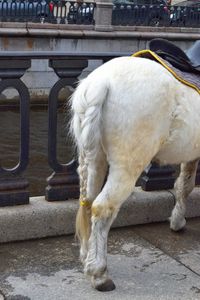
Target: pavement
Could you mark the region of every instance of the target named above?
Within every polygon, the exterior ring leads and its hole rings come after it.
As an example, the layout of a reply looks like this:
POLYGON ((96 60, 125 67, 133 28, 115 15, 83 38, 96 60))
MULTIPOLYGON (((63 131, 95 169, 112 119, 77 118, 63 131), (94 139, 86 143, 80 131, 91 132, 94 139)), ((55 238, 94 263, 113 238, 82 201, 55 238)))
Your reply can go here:
POLYGON ((140 300, 195 300, 200 299, 200 218, 192 218, 187 221, 186 229, 177 234, 169 229, 169 222, 163 222, 131 226, 110 230, 108 242, 108 266, 110 275, 116 284, 116 290, 105 293, 96 291, 92 288, 88 279, 84 275, 78 257, 79 249, 73 235, 46 238, 27 241, 5 243, 0 245, 0 299, 13 300, 88 300, 92 299, 99 300, 140 300))
POLYGON ((92 299, 99 300, 139 300, 193 300, 200 299, 200 207, 199 203, 200 193, 200 187, 196 187, 189 197, 187 204, 187 215, 188 220, 186 229, 178 233, 171 232, 167 221, 175 202, 173 190, 165 191, 145 192, 138 188, 124 203, 109 235, 108 246, 108 267, 110 275, 116 286, 116 290, 106 293, 98 292, 92 288, 89 281, 82 272, 82 266, 79 261, 79 248, 77 242, 74 238, 74 231, 75 217, 78 206, 78 200, 61 201, 48 203, 43 197, 32 198, 29 205, 0 208, 0 300, 88 300, 92 299))

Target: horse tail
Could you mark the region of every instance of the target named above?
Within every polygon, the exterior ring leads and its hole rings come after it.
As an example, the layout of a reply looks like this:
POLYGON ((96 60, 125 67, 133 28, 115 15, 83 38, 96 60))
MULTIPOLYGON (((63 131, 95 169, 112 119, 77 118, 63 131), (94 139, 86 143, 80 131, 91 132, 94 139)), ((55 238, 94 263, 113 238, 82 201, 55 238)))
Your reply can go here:
POLYGON ((91 202, 95 199, 88 199, 87 194, 88 166, 90 159, 94 160, 99 148, 101 145, 101 131, 102 107, 107 95, 108 89, 106 81, 91 80, 90 74, 88 77, 81 82, 72 96, 72 113, 73 115, 71 125, 71 131, 74 137, 78 149, 79 161, 79 168, 78 168, 80 184, 80 204, 76 218, 76 235, 82 243, 87 242, 90 236, 91 218, 91 202))

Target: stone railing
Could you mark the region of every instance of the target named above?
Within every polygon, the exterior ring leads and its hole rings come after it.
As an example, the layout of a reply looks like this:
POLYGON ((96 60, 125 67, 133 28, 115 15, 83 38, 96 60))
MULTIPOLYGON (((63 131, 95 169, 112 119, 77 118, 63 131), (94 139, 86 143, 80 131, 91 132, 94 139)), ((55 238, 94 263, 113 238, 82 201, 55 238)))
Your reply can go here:
MULTIPOLYGON (((0 167, 0 206, 22 204, 29 204, 29 181, 22 175, 29 163, 29 144, 30 134, 29 130, 30 126, 29 118, 30 112, 30 94, 28 88, 21 79, 24 74, 31 66, 32 60, 39 59, 48 59, 49 65, 58 76, 58 80, 51 88, 49 93, 48 114, 48 161, 50 166, 54 172, 47 180, 48 185, 45 192, 47 200, 63 200, 71 198, 77 198, 79 194, 78 179, 76 172, 76 162, 72 161, 66 164, 59 164, 57 157, 57 112, 59 91, 66 86, 70 86, 74 87, 83 69, 87 67, 89 59, 98 59, 102 61, 106 61, 112 58, 123 54, 108 53, 102 54, 70 54, 46 52, 8 52, 0 52, 0 93, 4 92, 7 88, 12 88, 18 92, 20 101, 19 107, 20 109, 20 138, 19 161, 16 166, 10 168, 0 167)), ((3 165, 7 163, 3 161, 3 165)))

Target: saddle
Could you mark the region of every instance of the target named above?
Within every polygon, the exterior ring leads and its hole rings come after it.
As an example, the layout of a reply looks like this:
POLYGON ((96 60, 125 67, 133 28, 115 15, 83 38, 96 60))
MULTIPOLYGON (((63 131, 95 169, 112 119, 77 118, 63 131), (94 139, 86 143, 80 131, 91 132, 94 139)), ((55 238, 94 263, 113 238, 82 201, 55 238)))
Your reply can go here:
POLYGON ((167 40, 156 38, 158 39, 154 39, 149 42, 149 49, 154 52, 162 58, 166 60, 174 66, 182 71, 194 73, 198 73, 200 76, 200 40, 197 40, 192 46, 192 47, 185 51, 182 50, 171 42, 167 40))

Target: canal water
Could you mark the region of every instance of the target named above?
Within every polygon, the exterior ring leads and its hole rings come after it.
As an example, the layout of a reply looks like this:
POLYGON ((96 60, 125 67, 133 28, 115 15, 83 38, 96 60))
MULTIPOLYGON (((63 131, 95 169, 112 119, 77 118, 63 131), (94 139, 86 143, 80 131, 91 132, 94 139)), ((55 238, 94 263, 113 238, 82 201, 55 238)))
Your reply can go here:
MULTIPOLYGON (((30 186, 29 188, 31 196, 35 196, 44 195, 46 186, 47 186, 46 178, 52 174, 53 170, 48 166, 48 114, 47 107, 43 107, 42 109, 31 109, 30 116, 30 157, 29 164, 26 171, 22 175, 28 179, 30 186)), ((8 109, 2 110, 0 106, 0 163, 1 167, 11 168, 17 165, 19 158, 19 151, 20 133, 19 129, 20 121, 20 114, 18 110, 8 109)), ((69 136, 68 128, 69 122, 69 109, 68 111, 64 104, 58 111, 57 148, 58 159, 60 163, 68 163, 75 155, 69 136)))

